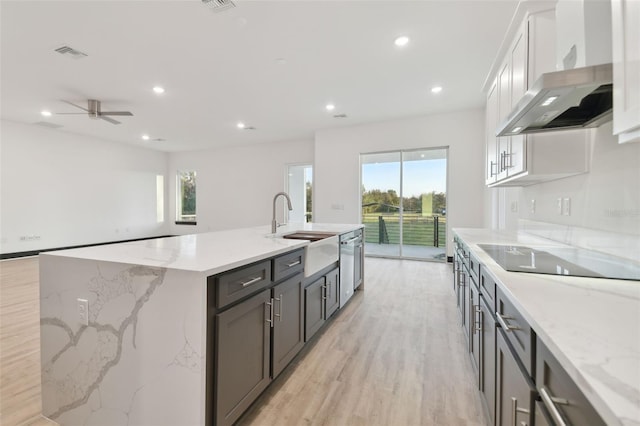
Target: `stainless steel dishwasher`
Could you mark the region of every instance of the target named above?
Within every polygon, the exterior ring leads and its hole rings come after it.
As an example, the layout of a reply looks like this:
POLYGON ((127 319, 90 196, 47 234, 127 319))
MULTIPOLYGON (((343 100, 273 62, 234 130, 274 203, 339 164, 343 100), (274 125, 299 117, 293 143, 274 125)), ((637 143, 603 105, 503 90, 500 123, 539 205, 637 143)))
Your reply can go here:
POLYGON ((362 243, 362 238, 361 234, 354 231, 340 236, 340 307, 342 308, 354 293, 354 288, 356 267, 355 262, 360 260, 355 258, 355 247, 362 243))

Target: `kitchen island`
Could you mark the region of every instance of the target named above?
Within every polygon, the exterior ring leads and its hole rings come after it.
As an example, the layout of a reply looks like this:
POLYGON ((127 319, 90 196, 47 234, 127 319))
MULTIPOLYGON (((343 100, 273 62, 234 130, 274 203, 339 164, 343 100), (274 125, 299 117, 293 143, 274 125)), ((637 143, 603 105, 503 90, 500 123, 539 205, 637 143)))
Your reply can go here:
MULTIPOLYGON (((502 233, 485 229, 454 229, 455 238, 462 246, 463 257, 472 259, 473 267, 464 285, 472 287, 472 273, 479 277, 479 292, 492 296, 495 301, 493 312, 502 315, 503 324, 498 326, 499 333, 514 341, 515 352, 526 356, 520 365, 525 376, 529 374, 541 396, 550 389, 558 393, 568 390, 567 382, 572 382, 587 401, 583 404, 578 403, 578 397, 556 394, 552 398, 560 412, 570 413, 572 406, 576 413, 593 407, 600 419, 593 416, 585 423, 570 422, 566 424, 640 425, 640 285, 638 281, 515 272, 505 271, 482 247, 486 245, 502 245, 515 248, 523 246, 544 247, 549 249, 570 248, 566 245, 525 233, 502 233), (515 309, 506 315, 503 308, 508 304, 515 309), (522 338, 529 329, 533 338, 522 338), (555 361, 543 359, 549 352, 555 361), (557 379, 555 367, 565 379, 557 379), (488 282, 495 283, 495 294, 490 287, 488 282)), ((546 424, 541 412, 544 399, 535 397, 530 410, 536 424, 546 424)), ((495 417, 500 418, 500 380, 496 378, 495 417)), ((474 302, 468 312, 472 315, 479 302, 474 302)), ((475 325, 472 320, 472 339, 476 337, 475 325)), ((521 264, 525 265, 532 260, 524 257, 521 264)), ((517 407, 528 405, 519 400, 517 407)), ((628 260, 627 263, 637 264, 637 260, 628 260)), ((511 408, 506 401, 505 410, 511 408)), ((483 323, 480 334, 485 332, 483 323)), ((547 405, 554 405, 547 400, 547 405)))
POLYGON ((40 294, 43 414, 62 425, 205 425, 212 416, 207 412, 207 366, 210 361, 210 308, 208 297, 208 278, 257 263, 281 259, 293 253, 301 253, 310 241, 279 238, 282 234, 301 230, 341 234, 360 229, 363 225, 306 224, 281 227, 275 236, 271 235, 267 226, 165 238, 44 253, 40 255, 40 294))

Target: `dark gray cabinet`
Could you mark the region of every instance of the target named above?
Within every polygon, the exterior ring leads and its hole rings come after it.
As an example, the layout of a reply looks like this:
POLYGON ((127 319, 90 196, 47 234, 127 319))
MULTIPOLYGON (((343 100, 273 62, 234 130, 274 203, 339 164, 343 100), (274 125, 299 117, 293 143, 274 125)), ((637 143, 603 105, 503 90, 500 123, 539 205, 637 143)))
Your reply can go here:
POLYGON ((544 344, 538 339, 536 357, 536 385, 540 396, 541 404, 536 409, 536 426, 544 421, 551 424, 585 425, 596 426, 605 425, 605 423, 573 381, 544 344))
POLYGON ((328 319, 338 309, 340 301, 339 282, 339 270, 337 267, 326 275, 325 290, 325 319, 328 319))
POLYGON ((236 421, 240 416, 267 386, 270 382, 270 353, 271 349, 270 338, 271 290, 267 289, 250 298, 215 316, 216 331, 215 380, 215 425, 229 425, 236 421))
POLYGON ((339 269, 335 268, 306 286, 304 291, 305 309, 305 341, 307 341, 323 326, 325 322, 339 307, 339 288, 338 284, 339 274, 339 269))
POLYGON ((321 277, 305 288, 305 341, 307 341, 321 328, 325 321, 325 276, 321 277))
POLYGON ((508 343, 501 329, 497 334, 496 359, 497 363, 496 376, 496 392, 497 412, 496 425, 501 426, 513 425, 524 426, 533 425, 533 406, 535 395, 535 389, 527 373, 517 359, 511 345, 508 343))
POLYGON ((481 310, 480 317, 481 325, 479 333, 480 335, 480 391, 487 406, 490 417, 491 424, 494 424, 496 418, 495 407, 496 377, 496 325, 493 313, 493 307, 490 307, 482 292, 480 299, 480 304, 481 310))
POLYGON ((272 377, 276 378, 302 348, 304 344, 304 316, 302 274, 298 274, 275 286, 272 290, 273 305, 272 360, 272 377))
POLYGON ((480 360, 481 356, 481 324, 482 324, 480 304, 480 295, 478 287, 472 276, 470 276, 469 295, 468 321, 469 333, 469 349, 473 366, 475 370, 477 382, 479 387, 481 380, 480 360))

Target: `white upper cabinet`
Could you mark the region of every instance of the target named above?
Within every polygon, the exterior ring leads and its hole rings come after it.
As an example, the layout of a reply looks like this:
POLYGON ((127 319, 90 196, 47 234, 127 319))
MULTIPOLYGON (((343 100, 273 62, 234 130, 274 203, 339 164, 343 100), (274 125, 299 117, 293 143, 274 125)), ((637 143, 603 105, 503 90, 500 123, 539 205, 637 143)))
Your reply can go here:
POLYGON ((586 133, 578 131, 564 131, 560 133, 496 137, 496 130, 499 124, 505 120, 536 79, 546 72, 555 71, 555 10, 527 11, 516 29, 512 28, 510 42, 504 48, 499 68, 494 66, 495 74, 487 91, 486 118, 486 168, 485 183, 490 186, 522 186, 582 173, 587 170, 587 150, 586 133))
POLYGON ((614 134, 618 135, 619 143, 632 142, 640 142, 640 0, 612 0, 613 81, 614 85, 613 100, 614 105, 613 128, 614 134))

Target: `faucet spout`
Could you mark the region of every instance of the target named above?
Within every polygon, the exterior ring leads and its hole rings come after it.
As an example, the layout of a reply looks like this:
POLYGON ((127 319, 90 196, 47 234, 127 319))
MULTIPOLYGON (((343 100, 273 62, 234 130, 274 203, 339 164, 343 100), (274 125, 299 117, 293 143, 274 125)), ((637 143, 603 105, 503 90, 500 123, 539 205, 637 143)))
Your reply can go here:
POLYGON ((286 192, 279 192, 274 196, 273 201, 273 209, 272 222, 271 231, 274 235, 275 233, 278 225, 276 219, 276 202, 279 196, 284 196, 286 199, 288 205, 288 209, 289 211, 293 210, 290 198, 286 192))

